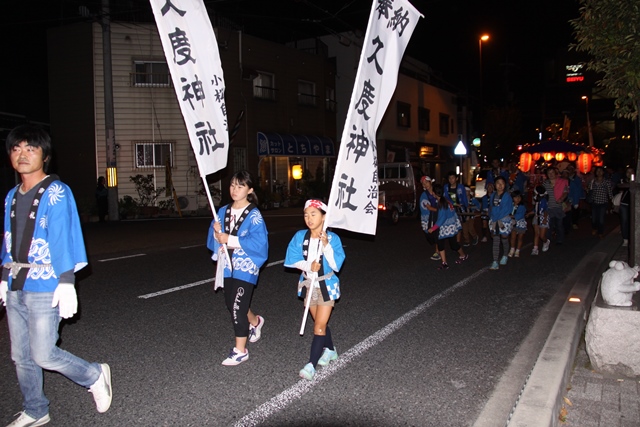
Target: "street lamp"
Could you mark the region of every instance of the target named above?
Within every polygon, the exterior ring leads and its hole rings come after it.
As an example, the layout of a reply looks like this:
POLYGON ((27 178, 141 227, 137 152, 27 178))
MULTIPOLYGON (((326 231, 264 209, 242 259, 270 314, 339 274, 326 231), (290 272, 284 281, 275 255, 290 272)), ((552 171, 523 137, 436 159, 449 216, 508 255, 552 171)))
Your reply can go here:
POLYGON ((588 96, 582 96, 581 99, 585 100, 586 108, 586 113, 588 132, 589 146, 593 148, 593 138, 590 120, 589 113, 589 100, 588 96))
POLYGON ((488 34, 483 34, 479 39, 479 68, 480 90, 480 95, 481 105, 482 105, 483 94, 482 63, 482 43, 488 41, 490 37, 489 36, 488 34))

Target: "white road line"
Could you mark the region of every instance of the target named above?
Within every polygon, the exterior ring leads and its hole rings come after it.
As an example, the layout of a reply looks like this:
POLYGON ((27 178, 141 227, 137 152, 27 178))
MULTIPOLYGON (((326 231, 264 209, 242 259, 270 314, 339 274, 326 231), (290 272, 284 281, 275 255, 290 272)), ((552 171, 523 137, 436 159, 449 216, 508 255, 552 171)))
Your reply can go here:
POLYGON ((110 258, 106 259, 98 260, 98 262, 106 262, 111 261, 124 259, 138 257, 142 256, 146 256, 146 254, 142 253, 141 254, 137 254, 133 255, 118 257, 114 258, 110 258))
POLYGON ((210 278, 212 279, 207 279, 200 281, 176 287, 160 291, 139 296, 137 297, 143 299, 147 299, 178 291, 208 283, 213 282, 216 278, 210 278))
POLYGON ((331 363, 326 367, 318 371, 312 381, 302 379, 291 387, 260 406, 233 425, 237 427, 257 426, 269 417, 284 409, 295 400, 300 398, 315 386, 327 379, 365 352, 380 343, 387 337, 405 325, 415 317, 419 315, 439 301, 466 285, 489 269, 486 267, 431 298, 363 340, 346 352, 341 354, 337 361, 331 363))
POLYGON ((200 247, 205 245, 203 244, 196 244, 198 245, 193 245, 180 247, 180 249, 187 249, 195 247, 200 247))
MULTIPOLYGON (((215 276, 214 278, 202 280, 197 282, 192 283, 152 293, 141 295, 137 298, 143 299, 147 299, 178 291, 186 289, 208 283, 215 281, 215 276)), ((284 263, 284 260, 280 260, 267 264, 266 267, 270 267, 284 263)))

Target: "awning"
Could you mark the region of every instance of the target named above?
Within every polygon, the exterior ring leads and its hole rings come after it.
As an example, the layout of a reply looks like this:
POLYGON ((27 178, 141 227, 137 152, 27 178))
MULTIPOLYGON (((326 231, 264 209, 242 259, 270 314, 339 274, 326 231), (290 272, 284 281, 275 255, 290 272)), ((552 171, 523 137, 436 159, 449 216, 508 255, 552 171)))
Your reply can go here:
POLYGON ((327 137, 312 135, 301 135, 257 132, 258 156, 275 156, 298 157, 336 157, 333 141, 327 137))

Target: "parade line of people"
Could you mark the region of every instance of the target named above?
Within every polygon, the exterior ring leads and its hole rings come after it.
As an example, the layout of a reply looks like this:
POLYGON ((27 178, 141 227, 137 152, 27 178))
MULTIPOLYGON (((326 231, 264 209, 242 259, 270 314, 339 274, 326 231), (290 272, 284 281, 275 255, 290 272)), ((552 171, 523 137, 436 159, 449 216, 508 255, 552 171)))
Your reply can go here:
POLYGON ((475 198, 470 188, 458 183, 458 176, 453 172, 449 172, 444 185, 437 184, 428 176, 423 176, 420 180, 423 190, 419 201, 422 229, 426 234, 427 241, 436 248, 431 260, 440 261, 439 270, 449 269, 444 244, 449 241, 449 247, 460 255, 454 263, 459 264, 467 260, 469 255, 464 252, 464 247, 492 241, 493 260, 489 268, 494 271, 507 264, 510 258, 520 258, 529 218, 534 231, 532 257, 548 251, 553 238, 557 245, 562 245, 570 228, 577 229, 580 216, 590 208, 591 215, 592 234, 603 238, 605 214, 611 207, 619 213, 623 247, 628 245, 630 229, 630 199, 628 183, 634 179, 634 170, 629 167, 621 177, 614 173, 607 177, 605 168, 598 166, 587 175, 579 175, 574 164, 565 162, 561 172, 555 164, 544 168, 543 176, 530 183, 531 178, 517 168, 516 162, 509 162, 508 169, 503 169, 499 160, 494 159, 485 184, 486 194, 479 198, 475 198), (481 239, 477 232, 477 221, 481 231, 481 239))
MULTIPOLYGON (((78 306, 74 274, 88 264, 76 203, 70 188, 47 171, 52 155, 51 138, 45 131, 35 125, 22 125, 12 130, 6 138, 6 151, 21 182, 9 192, 5 200, 4 239, 0 254, 3 268, 0 283, 0 303, 6 306, 12 356, 23 398, 23 409, 9 427, 41 426, 50 422, 49 401, 44 392, 43 370, 60 373, 91 392, 99 413, 107 412, 112 402, 111 368, 105 363, 89 362, 58 347, 60 321, 75 316, 78 306)), ((436 250, 431 259, 440 261, 439 270, 448 270, 446 244, 458 254, 455 264, 462 264, 470 258, 463 248, 492 240, 493 260, 490 269, 497 270, 511 258, 520 256, 530 216, 534 228, 533 257, 549 250, 551 239, 562 245, 568 227, 576 228, 582 203, 586 201, 591 207, 593 234, 602 237, 605 215, 616 193, 624 245, 628 243, 630 214, 628 186, 612 184, 633 181, 633 169, 628 169, 620 179, 606 177, 604 168, 596 167, 592 178, 585 180, 577 174, 571 163, 561 172, 554 166, 545 169, 545 180, 534 184, 511 162, 508 170, 501 169, 499 161, 494 161, 486 183, 486 194, 479 200, 450 172, 444 185, 434 184, 430 176, 421 177, 423 192, 420 199, 422 229, 436 250), (527 211, 528 189, 532 189, 531 209, 527 211), (479 217, 481 235, 475 228, 479 217)), ((229 187, 231 203, 220 208, 207 231, 207 246, 216 262, 215 289, 222 288, 236 339, 222 365, 236 366, 250 359, 247 344, 260 340, 265 319, 251 310, 251 301, 260 271, 268 256, 268 234, 254 191, 253 179, 246 170, 233 174, 229 187)), ((339 235, 324 228, 327 205, 322 200, 310 199, 304 204, 303 213, 306 228, 295 233, 287 248, 284 266, 301 271, 296 288, 299 298, 304 301, 314 323, 308 362, 299 370, 299 377, 312 380, 319 366, 325 366, 339 358, 328 323, 341 292, 337 274, 346 259, 339 235)))

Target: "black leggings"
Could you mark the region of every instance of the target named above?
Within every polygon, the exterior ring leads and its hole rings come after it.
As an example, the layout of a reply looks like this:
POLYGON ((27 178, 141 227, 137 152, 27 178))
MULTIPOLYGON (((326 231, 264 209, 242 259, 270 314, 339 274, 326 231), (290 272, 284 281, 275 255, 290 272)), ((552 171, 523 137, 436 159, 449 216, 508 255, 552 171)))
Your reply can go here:
POLYGON ((248 313, 254 288, 253 284, 238 279, 230 278, 225 278, 224 289, 225 303, 230 313, 236 337, 248 337, 249 331, 249 326, 248 313))
POLYGON ((444 251, 446 242, 448 241, 451 249, 456 252, 460 249, 460 245, 457 241, 457 238, 454 234, 454 236, 447 238, 443 239, 439 239, 436 244, 437 250, 440 251, 444 251))

